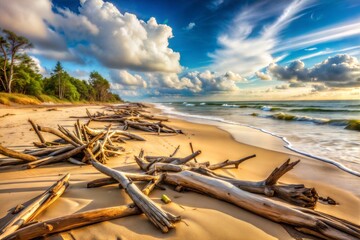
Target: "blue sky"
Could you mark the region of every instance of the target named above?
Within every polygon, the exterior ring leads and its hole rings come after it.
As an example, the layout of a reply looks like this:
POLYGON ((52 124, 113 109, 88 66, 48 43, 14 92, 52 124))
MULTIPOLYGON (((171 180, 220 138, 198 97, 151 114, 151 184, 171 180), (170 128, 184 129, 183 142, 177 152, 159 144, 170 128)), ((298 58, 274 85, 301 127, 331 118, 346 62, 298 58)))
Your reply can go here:
POLYGON ((90 72, 94 70, 98 71, 111 81, 113 90, 126 99, 158 101, 197 99, 222 100, 282 100, 315 99, 360 99, 360 4, 359 0, 317 1, 306 0, 262 1, 213 0, 206 1, 128 0, 105 1, 101 0, 39 0, 33 3, 26 0, 14 0, 0 3, 0 27, 12 30, 29 38, 36 46, 29 53, 41 65, 43 74, 48 74, 58 60, 62 62, 68 72, 82 79, 87 79, 90 72), (13 21, 14 17, 20 21, 13 21))

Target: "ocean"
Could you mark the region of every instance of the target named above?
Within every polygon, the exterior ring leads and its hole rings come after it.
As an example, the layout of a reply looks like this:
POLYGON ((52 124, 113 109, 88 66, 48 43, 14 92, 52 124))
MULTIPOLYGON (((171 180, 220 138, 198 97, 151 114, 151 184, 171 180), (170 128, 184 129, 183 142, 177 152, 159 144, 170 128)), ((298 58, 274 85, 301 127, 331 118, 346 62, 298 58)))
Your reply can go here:
POLYGON ((331 162, 348 171, 352 171, 360 174, 360 100, 347 100, 345 101, 236 101, 183 102, 175 102, 157 103, 158 107, 168 114, 191 120, 206 120, 206 123, 212 123, 221 122, 224 129, 230 129, 232 125, 242 125, 257 129, 280 138, 284 141, 284 146, 293 151, 326 161, 331 162), (359 130, 350 130, 350 128, 356 128, 359 130))

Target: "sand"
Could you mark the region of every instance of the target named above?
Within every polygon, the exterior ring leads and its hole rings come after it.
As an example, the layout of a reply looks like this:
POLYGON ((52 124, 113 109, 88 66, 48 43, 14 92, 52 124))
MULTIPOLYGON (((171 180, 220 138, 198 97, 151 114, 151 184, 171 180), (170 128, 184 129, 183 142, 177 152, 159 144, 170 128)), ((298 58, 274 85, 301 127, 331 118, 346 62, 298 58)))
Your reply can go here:
MULTIPOLYGON (((301 159, 301 163, 279 180, 285 183, 303 183, 308 187, 315 187, 320 196, 330 196, 340 204, 335 206, 317 203, 316 210, 360 224, 360 178, 343 171, 332 165, 293 153, 283 147, 279 140, 258 131, 247 131, 247 128, 239 126, 238 131, 244 133, 242 142, 238 135, 236 142, 229 133, 214 126, 189 122, 172 118, 169 125, 183 130, 186 134, 169 136, 133 131, 145 138, 146 142, 128 142, 124 144, 127 154, 114 158, 108 162, 108 166, 126 171, 137 172, 138 168, 132 157, 143 147, 146 155, 167 155, 173 152, 177 145, 181 146, 177 156, 184 156, 191 153, 189 142, 193 144, 195 150, 202 149, 202 154, 196 159, 201 162, 206 161, 213 163, 221 162, 227 159, 235 160, 255 153, 257 157, 240 164, 239 169, 228 169, 218 170, 219 173, 245 180, 262 180, 275 168, 289 158, 293 160, 301 159)), ((181 239, 294 239, 282 226, 225 202, 192 192, 177 193, 170 186, 164 191, 156 190, 149 196, 166 211, 182 216, 182 221, 176 224, 176 229, 164 235, 159 231, 143 216, 133 216, 101 223, 51 236, 51 239, 154 239, 158 238, 181 239), (172 199, 172 203, 165 205, 159 199, 164 193, 172 199)), ((119 205, 132 202, 123 190, 119 190, 116 185, 92 189, 86 189, 87 182, 104 176, 91 166, 81 167, 65 163, 60 163, 29 170, 1 170, 0 175, 0 217, 5 216, 9 209, 38 195, 62 175, 67 172, 71 173, 70 186, 58 200, 39 216, 37 220, 44 220, 69 214, 99 208, 119 205)), ((55 127, 60 124, 71 128, 75 120, 68 116, 84 116, 86 107, 92 112, 102 111, 101 106, 90 106, 56 107, 56 111, 46 111, 54 106, 46 108, 31 107, 24 108, 0 107, 0 116, 7 113, 16 114, 0 118, 0 143, 17 151, 32 147, 30 142, 39 141, 34 133, 29 131, 31 127, 27 121, 28 117, 41 125, 55 127)), ((95 123, 93 127, 103 126, 108 123, 95 123)))

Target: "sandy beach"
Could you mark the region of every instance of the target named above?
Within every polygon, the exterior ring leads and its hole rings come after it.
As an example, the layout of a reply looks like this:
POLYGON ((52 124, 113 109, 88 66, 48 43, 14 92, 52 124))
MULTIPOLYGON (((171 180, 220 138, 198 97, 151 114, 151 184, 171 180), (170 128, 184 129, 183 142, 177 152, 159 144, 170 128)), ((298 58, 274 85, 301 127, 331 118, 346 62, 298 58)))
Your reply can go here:
MULTIPOLYGON (((176 156, 186 156, 191 153, 189 142, 193 144, 195 150, 203 151, 197 159, 200 162, 220 163, 227 159, 234 160, 256 153, 256 157, 240 164, 238 169, 231 168, 219 169, 217 173, 243 180, 263 180, 277 167, 288 159, 301 161, 296 167, 281 178, 280 183, 302 183, 309 187, 314 187, 320 196, 333 198, 339 204, 334 206, 318 202, 314 209, 360 225, 360 178, 344 171, 333 165, 297 154, 283 147, 283 143, 276 138, 261 132, 237 126, 239 132, 244 132, 243 137, 244 141, 236 141, 229 133, 214 126, 189 122, 171 117, 169 125, 182 130, 184 134, 173 135, 149 133, 131 130, 147 140, 143 142, 128 141, 124 145, 125 155, 109 159, 107 166, 120 170, 131 172, 140 172, 133 156, 143 149, 147 155, 170 155, 179 144, 181 146, 176 156)), ((193 192, 180 193, 173 190, 173 186, 166 186, 166 191, 156 190, 149 196, 165 210, 182 217, 182 221, 176 224, 176 228, 165 235, 159 231, 142 215, 123 218, 91 225, 51 236, 50 239, 155 239, 159 238, 182 239, 296 239, 283 226, 249 212, 229 203, 193 192), (162 203, 160 199, 164 193, 174 201, 169 204, 162 203)), ((67 163, 59 163, 32 169, 20 170, 13 168, 0 170, 0 218, 6 216, 9 210, 41 193, 63 174, 70 173, 70 186, 63 195, 36 219, 41 221, 65 215, 94 209, 132 203, 131 199, 115 185, 87 189, 86 184, 90 181, 104 176, 90 165, 78 166, 67 163)), ((69 116, 85 116, 86 107, 92 112, 103 111, 102 106, 50 106, 41 108, 35 107, 0 107, 0 116, 8 113, 15 114, 0 118, 0 143, 4 146, 18 151, 33 147, 31 143, 38 140, 27 120, 30 118, 40 125, 54 127, 60 124, 71 129, 76 119, 69 116)), ((91 122, 91 127, 103 127, 109 123, 91 122)), ((152 109, 157 114, 162 113, 157 109, 152 109)), ((51 135, 45 135, 51 141, 51 135)), ((113 129, 118 126, 113 123, 113 129)), ((82 122, 88 121, 80 118, 82 122)))

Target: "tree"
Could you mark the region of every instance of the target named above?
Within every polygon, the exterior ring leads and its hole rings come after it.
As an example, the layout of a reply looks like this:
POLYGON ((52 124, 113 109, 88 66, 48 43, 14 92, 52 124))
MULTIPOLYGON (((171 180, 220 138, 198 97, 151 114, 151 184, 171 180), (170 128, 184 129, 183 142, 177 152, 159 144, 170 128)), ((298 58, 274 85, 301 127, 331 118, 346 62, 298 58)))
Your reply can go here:
POLYGON ((65 85, 66 85, 64 80, 63 77, 66 77, 64 73, 63 75, 64 70, 60 62, 58 61, 56 64, 52 74, 54 76, 53 80, 56 81, 57 79, 58 83, 58 84, 54 86, 57 86, 57 90, 59 99, 62 99, 64 96, 64 91, 65 85))
POLYGON ((90 79, 89 81, 91 85, 95 91, 95 100, 98 101, 104 102, 107 100, 109 93, 110 86, 109 82, 98 73, 99 72, 93 71, 90 75, 90 79))
POLYGON ((0 50, 2 61, 2 68, 1 66, 2 75, 0 79, 3 88, 6 92, 11 93, 12 91, 12 86, 14 79, 14 67, 15 63, 23 54, 18 53, 28 48, 32 47, 32 45, 26 37, 19 36, 12 32, 4 29, 1 33, 0 38, 0 50))
POLYGON ((31 95, 38 96, 42 94, 43 83, 42 82, 42 76, 39 72, 39 70, 35 63, 33 59, 24 53, 18 61, 18 62, 14 68, 14 82, 12 86, 12 91, 14 92, 31 95))

